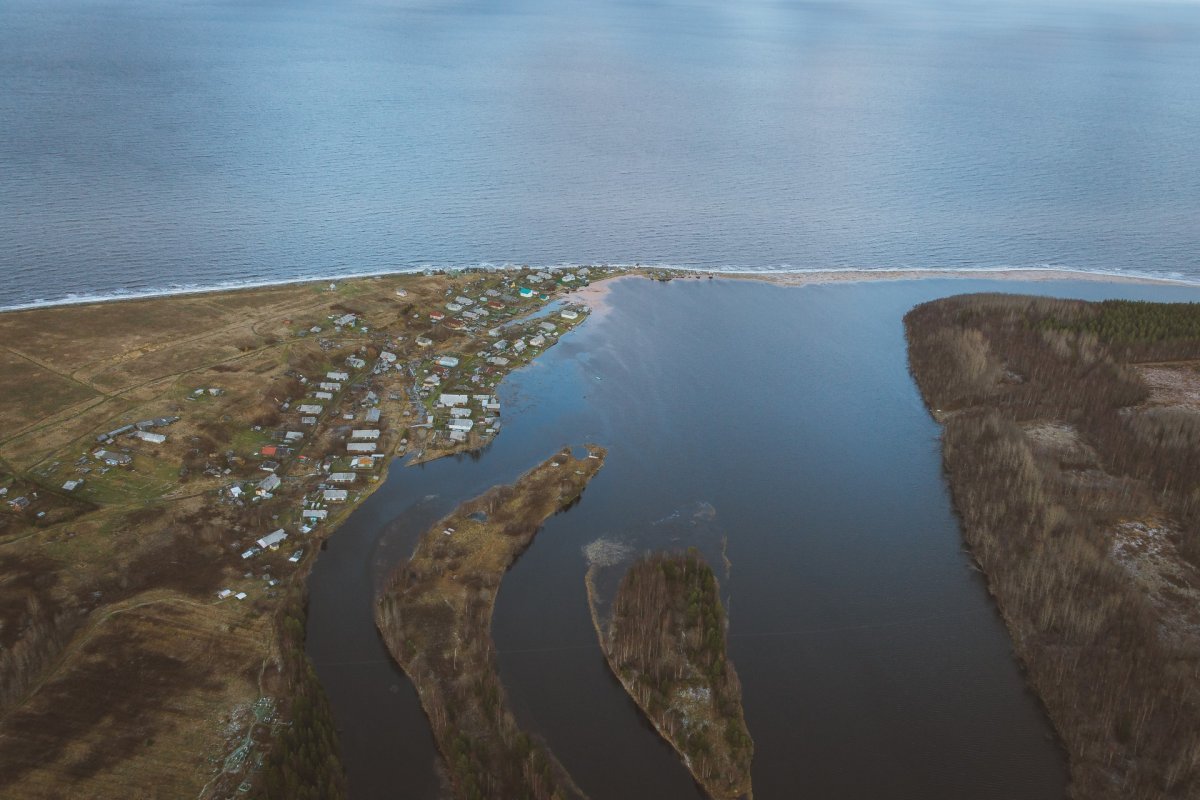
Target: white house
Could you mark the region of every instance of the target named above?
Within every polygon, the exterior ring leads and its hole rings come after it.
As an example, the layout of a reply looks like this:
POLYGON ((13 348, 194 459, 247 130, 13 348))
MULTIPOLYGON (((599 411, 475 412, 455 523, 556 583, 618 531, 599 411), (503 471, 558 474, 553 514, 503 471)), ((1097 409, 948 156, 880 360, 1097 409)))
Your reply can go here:
POLYGON ((322 413, 324 409, 324 406, 313 404, 304 404, 299 406, 297 410, 302 414, 311 415, 318 415, 322 413))
POLYGON ((435 359, 434 363, 440 366, 448 368, 458 367, 460 360, 456 357, 443 355, 435 359))
POLYGON ((374 442, 351 442, 346 445, 347 452, 372 453, 377 449, 377 444, 374 442))
POLYGON ((357 475, 351 472, 334 472, 329 475, 329 481, 335 483, 351 483, 355 482, 357 475))
POLYGON ((333 399, 332 393, 327 391, 318 391, 313 393, 314 399, 328 401, 333 399))
POLYGON ((351 433, 351 438, 361 440, 379 440, 381 433, 379 430, 369 429, 363 429, 361 430, 353 430, 351 433))
POLYGON ((465 418, 453 418, 447 424, 447 428, 452 431, 460 431, 464 433, 470 431, 475 424, 473 420, 465 418))
POLYGON ((469 400, 468 395, 460 394, 448 394, 444 393, 439 396, 438 407, 445 407, 464 406, 468 404, 469 400))
POLYGON ((132 433, 132 436, 147 442, 156 444, 160 444, 166 441, 166 435, 140 430, 132 433))
POLYGON ((323 499, 327 502, 345 502, 348 498, 348 491, 343 489, 328 489, 323 491, 323 499))
POLYGON ((302 511, 302 518, 308 519, 319 520, 327 519, 328 511, 321 509, 307 509, 302 511))
POLYGON ((324 391, 333 392, 337 392, 341 390, 343 384, 336 382, 327 381, 319 383, 319 388, 324 391))
POLYGON ((281 528, 257 540, 256 544, 260 547, 264 549, 277 547, 280 543, 288 538, 287 533, 281 528))
POLYGON ((560 316, 562 319, 570 321, 578 319, 579 316, 578 312, 568 309, 561 311, 560 316))
POLYGON ((347 372, 331 371, 326 373, 326 377, 329 381, 342 382, 348 380, 349 376, 347 372))

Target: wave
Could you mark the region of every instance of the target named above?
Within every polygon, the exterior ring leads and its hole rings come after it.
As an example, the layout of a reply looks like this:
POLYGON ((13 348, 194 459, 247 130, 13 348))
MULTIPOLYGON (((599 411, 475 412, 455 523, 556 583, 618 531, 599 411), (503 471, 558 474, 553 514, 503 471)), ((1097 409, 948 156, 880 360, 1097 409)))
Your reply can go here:
POLYGON ((1159 282, 1200 286, 1200 278, 1177 272, 1156 272, 1140 270, 1079 268, 1058 264, 968 266, 822 267, 798 268, 788 264, 765 266, 734 265, 708 266, 637 262, 627 263, 595 262, 539 264, 478 262, 469 264, 431 263, 368 271, 340 271, 266 279, 220 281, 209 284, 179 284, 135 290, 116 289, 87 293, 68 293, 54 298, 40 298, 0 307, 0 311, 14 311, 61 306, 217 292, 373 277, 441 271, 507 270, 531 268, 550 271, 575 269, 587 266, 623 270, 640 269, 658 269, 709 274, 764 275, 884 274, 923 275, 952 277, 955 272, 973 275, 984 273, 1061 273, 1064 281, 1078 276, 1159 282))

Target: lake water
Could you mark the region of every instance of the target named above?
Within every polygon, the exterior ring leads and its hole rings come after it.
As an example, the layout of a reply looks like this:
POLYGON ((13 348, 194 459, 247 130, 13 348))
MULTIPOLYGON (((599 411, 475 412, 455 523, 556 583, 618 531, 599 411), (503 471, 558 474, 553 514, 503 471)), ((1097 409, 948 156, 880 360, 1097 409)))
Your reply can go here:
POLYGON ((0 16, 0 307, 43 300, 446 265, 634 262, 710 268, 854 268, 1056 266, 1200 277, 1200 4, 1185 2, 1051 0, 1047 2, 684 0, 4 0, 0 16))
POLYGON ((1025 689, 1003 626, 963 548, 941 468, 938 434, 907 371, 901 316, 924 299, 967 291, 1021 291, 1095 299, 1111 297, 1200 301, 1200 289, 1078 283, 1025 284, 936 280, 782 288, 747 282, 688 280, 663 284, 628 279, 614 283, 598 314, 529 367, 511 375, 500 388, 506 423, 502 435, 482 454, 392 470, 388 480, 327 543, 310 580, 309 652, 333 702, 354 799, 437 796, 436 753, 415 693, 381 644, 372 622, 374 591, 428 525, 461 501, 514 478, 566 444, 600 443, 609 449, 608 461, 575 508, 550 520, 501 585, 494 622, 502 678, 523 726, 543 737, 591 798, 699 798, 675 754, 656 737, 607 671, 591 627, 584 588, 584 545, 603 537, 674 549, 691 543, 687 519, 706 503, 716 512, 696 536, 727 536, 730 653, 743 681, 746 719, 757 748, 753 775, 757 798, 1060 799, 1064 794, 1065 764, 1037 703, 1025 689))

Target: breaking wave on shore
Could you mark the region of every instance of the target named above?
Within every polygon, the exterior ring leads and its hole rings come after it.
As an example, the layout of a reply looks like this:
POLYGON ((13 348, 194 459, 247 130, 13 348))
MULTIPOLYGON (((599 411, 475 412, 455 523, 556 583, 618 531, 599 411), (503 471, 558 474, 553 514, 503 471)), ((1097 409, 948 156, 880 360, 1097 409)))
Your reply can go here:
POLYGON ((891 275, 910 277, 955 277, 956 272, 967 278, 990 274, 1020 277, 1020 273, 1061 275, 1062 280, 1077 279, 1135 281, 1200 285, 1200 278, 1177 272, 1160 272, 1114 268, 1110 270, 1084 269, 1057 264, 965 266, 795 268, 786 264, 771 266, 735 266, 707 267, 658 263, 582 263, 530 264, 481 262, 467 265, 425 264, 366 271, 331 271, 327 273, 301 274, 277 278, 218 281, 210 284, 192 283, 80 293, 66 293, 59 296, 40 298, 0 306, 0 311, 14 311, 59 306, 217 292, 418 273, 466 271, 494 271, 529 268, 552 271, 573 269, 588 266, 622 270, 645 269, 675 270, 706 275, 804 277, 830 276, 843 281, 878 279, 891 275))

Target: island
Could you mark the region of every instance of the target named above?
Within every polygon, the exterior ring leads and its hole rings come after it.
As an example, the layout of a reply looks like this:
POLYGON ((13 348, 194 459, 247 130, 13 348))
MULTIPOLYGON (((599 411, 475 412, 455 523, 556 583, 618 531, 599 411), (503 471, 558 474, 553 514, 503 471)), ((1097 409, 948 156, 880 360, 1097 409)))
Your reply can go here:
POLYGON ((578 458, 567 448, 520 477, 513 485, 496 487, 462 505, 425 532, 411 558, 397 568, 377 605, 377 624, 390 652, 413 682, 428 717, 457 798, 578 798, 584 796, 547 749, 520 730, 507 704, 496 668, 495 649, 490 630, 493 608, 502 577, 521 552, 527 548, 546 519, 574 504, 605 461, 606 450, 590 445, 578 458))
POLYGON ((679 753, 698 784, 715 800, 734 800, 752 797, 750 769, 754 748, 743 715, 740 682, 726 651, 727 620, 714 573, 694 549, 683 553, 655 553, 641 558, 627 570, 617 590, 609 624, 602 620, 592 579, 596 566, 590 568, 586 577, 592 618, 610 669, 662 737, 679 753))
POLYGON ((1196 679, 1200 656, 1200 378, 1200 305, 1115 301, 1096 303, 1005 295, 949 297, 919 306, 905 317, 911 371, 932 414, 941 423, 944 464, 965 537, 1007 624, 1015 649, 1068 754, 1072 798, 1196 797, 1195 769, 1200 753, 1200 684, 1196 679))

